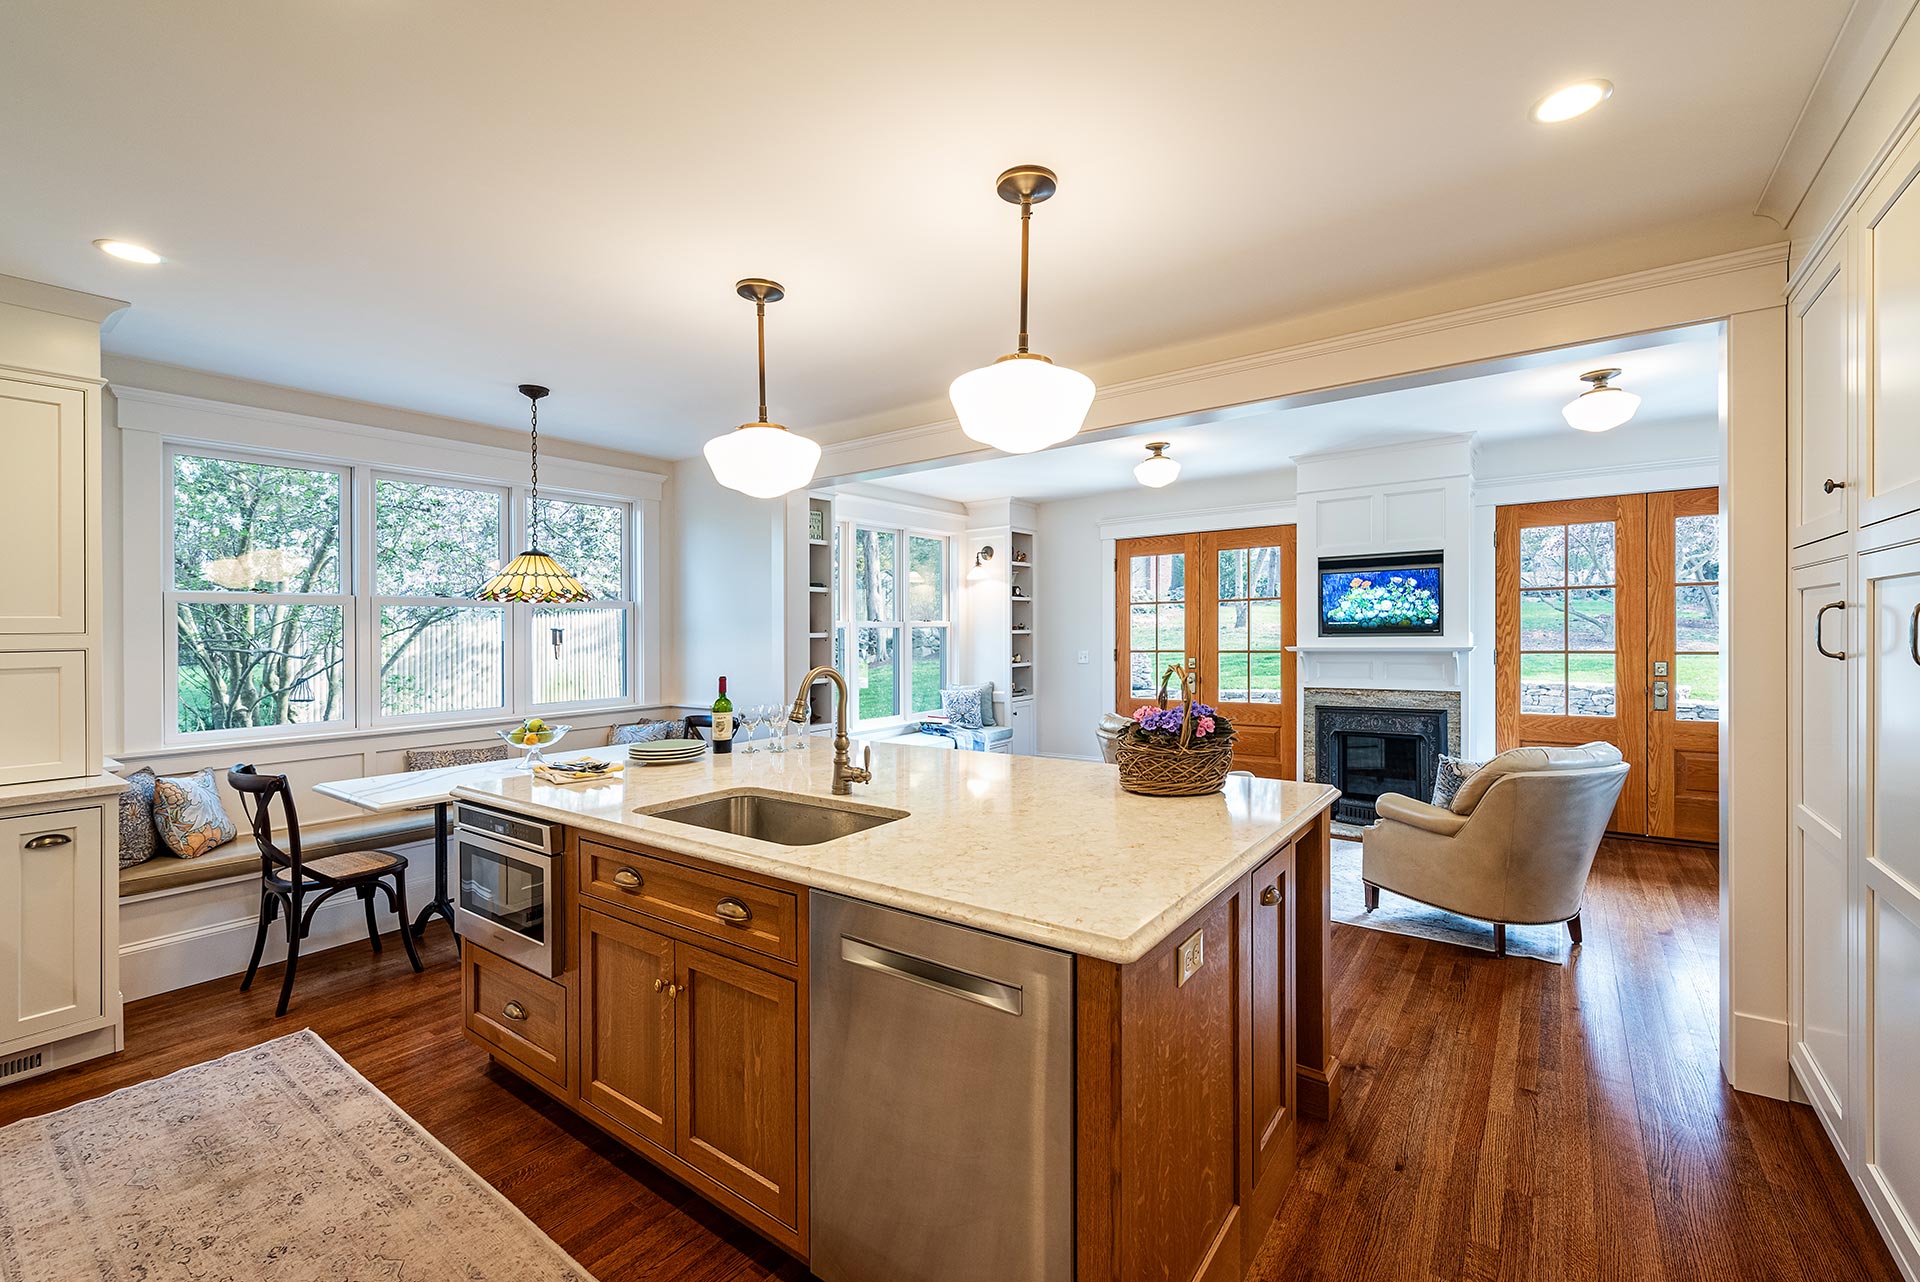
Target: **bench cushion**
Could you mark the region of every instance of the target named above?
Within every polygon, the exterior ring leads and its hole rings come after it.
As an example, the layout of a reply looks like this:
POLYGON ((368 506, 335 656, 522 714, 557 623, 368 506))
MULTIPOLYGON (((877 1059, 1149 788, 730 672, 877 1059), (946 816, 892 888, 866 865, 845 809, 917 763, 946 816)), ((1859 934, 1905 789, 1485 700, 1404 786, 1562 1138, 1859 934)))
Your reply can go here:
MULTIPOLYGON (((121 898, 171 890, 260 872, 260 855, 250 832, 191 860, 165 854, 120 870, 119 893, 121 898)), ((397 845, 432 837, 434 828, 430 809, 350 817, 330 822, 302 825, 303 862, 310 862, 337 854, 397 845)))

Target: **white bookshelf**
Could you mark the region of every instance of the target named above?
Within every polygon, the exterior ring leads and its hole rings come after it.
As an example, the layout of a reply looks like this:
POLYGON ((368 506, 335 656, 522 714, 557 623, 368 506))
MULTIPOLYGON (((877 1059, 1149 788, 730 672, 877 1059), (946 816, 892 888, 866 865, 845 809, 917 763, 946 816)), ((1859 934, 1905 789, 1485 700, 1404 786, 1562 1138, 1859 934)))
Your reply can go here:
MULTIPOLYGON (((803 568, 805 607, 802 625, 801 653, 806 669, 835 663, 834 640, 837 563, 834 548, 838 533, 833 499, 828 495, 808 495, 802 529, 802 555, 797 559, 803 568)), ((809 690, 809 732, 832 727, 832 689, 826 677, 816 678, 809 690)))
POLYGON ((1032 507, 1012 500, 969 506, 969 526, 963 564, 968 603, 965 681, 991 681, 994 687, 995 723, 1014 729, 1012 752, 1030 754, 1036 749, 1036 694, 1044 675, 1040 658, 1041 627, 1037 602, 1043 595, 1032 507), (994 550, 991 558, 974 561, 987 546, 994 550))

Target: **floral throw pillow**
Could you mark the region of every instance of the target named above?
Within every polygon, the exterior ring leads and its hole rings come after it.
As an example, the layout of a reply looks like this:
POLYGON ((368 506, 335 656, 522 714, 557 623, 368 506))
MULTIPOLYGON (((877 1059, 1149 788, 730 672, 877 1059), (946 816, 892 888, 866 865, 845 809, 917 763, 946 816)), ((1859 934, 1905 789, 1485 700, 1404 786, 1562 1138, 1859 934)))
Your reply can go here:
POLYGON ((1450 809, 1456 794, 1468 778, 1487 763, 1441 754, 1438 759, 1432 805, 1450 809))
POLYGON ((948 718, 951 725, 961 728, 978 729, 983 727, 980 686, 964 686, 943 688, 941 692, 942 711, 948 718))
POLYGON ((157 849, 153 814, 156 778, 153 769, 144 767, 125 777, 128 788, 119 797, 118 824, 119 830, 118 863, 123 868, 137 865, 151 858, 157 849))
POLYGON ((608 744, 626 744, 684 738, 684 722, 673 720, 657 720, 613 726, 609 731, 608 744))
POLYGON ((213 770, 209 767, 194 776, 156 779, 154 787, 154 825, 161 839, 172 852, 182 858, 195 858, 236 837, 237 829, 222 804, 213 770))

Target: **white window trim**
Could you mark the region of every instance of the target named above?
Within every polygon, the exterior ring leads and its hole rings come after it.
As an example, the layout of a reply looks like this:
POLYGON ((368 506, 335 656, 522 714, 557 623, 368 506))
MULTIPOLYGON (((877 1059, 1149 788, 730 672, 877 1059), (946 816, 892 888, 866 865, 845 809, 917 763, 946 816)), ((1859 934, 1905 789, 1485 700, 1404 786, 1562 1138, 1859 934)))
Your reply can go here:
MULTIPOLYGON (((498 725, 523 707, 547 717, 650 707, 658 703, 661 647, 660 619, 647 603, 658 598, 660 567, 660 509, 665 479, 660 473, 553 458, 542 461, 542 497, 616 504, 629 513, 623 524, 627 601, 627 693, 623 698, 534 707, 518 700, 530 689, 530 643, 519 645, 529 675, 511 688, 506 709, 376 719, 358 702, 341 721, 211 732, 178 732, 172 682, 173 629, 171 544, 172 456, 176 449, 273 464, 345 469, 369 497, 372 475, 498 489, 508 495, 510 543, 523 536, 527 491, 525 454, 490 446, 134 388, 116 387, 119 439, 109 438, 109 476, 118 479, 118 502, 108 505, 109 538, 117 534, 122 556, 117 592, 109 592, 110 641, 120 647, 106 675, 110 741, 122 755, 237 744, 359 739, 397 731, 498 725)), ((343 649, 349 664, 356 663, 376 622, 365 617, 374 602, 370 570, 364 593, 343 598, 349 615, 343 649)), ((343 557, 370 543, 371 509, 349 493, 343 557)), ((230 595, 271 604, 265 593, 230 595)), ((512 606, 527 613, 530 642, 532 606, 512 606)), ((378 698, 349 691, 350 701, 378 698)))
POLYGON ((856 643, 859 628, 887 628, 896 632, 896 707, 912 701, 911 634, 913 628, 939 627, 945 631, 946 684, 952 683, 958 662, 955 646, 960 631, 953 616, 956 599, 954 579, 958 540, 952 531, 886 521, 849 518, 840 521, 841 591, 836 607, 836 630, 839 634, 850 687, 849 727, 868 731, 915 724, 927 714, 906 709, 879 718, 861 717, 856 643), (854 618, 855 576, 855 531, 859 528, 896 536, 896 566, 911 566, 907 540, 915 537, 936 540, 942 545, 942 579, 943 617, 936 620, 913 620, 906 617, 908 588, 904 576, 898 576, 895 595, 895 618, 888 620, 858 620, 854 618))

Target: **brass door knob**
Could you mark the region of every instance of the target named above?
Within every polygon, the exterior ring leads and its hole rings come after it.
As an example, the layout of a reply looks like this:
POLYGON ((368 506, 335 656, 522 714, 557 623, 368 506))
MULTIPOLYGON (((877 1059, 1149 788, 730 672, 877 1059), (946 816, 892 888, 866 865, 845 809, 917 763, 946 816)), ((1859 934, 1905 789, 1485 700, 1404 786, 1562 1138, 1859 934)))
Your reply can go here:
POLYGON ((735 897, 725 897, 717 903, 714 912, 719 919, 732 925, 744 925, 752 921, 752 911, 747 904, 735 897))
POLYGON ((1260 890, 1259 901, 1263 906, 1272 906, 1278 904, 1281 898, 1277 884, 1270 884, 1260 890))
POLYGON ((509 1000, 504 1007, 502 1014, 506 1019, 514 1021, 525 1021, 528 1017, 527 1010, 516 1000, 509 1000))
POLYGON ((1823 491, 1827 494, 1832 494, 1835 490, 1846 488, 1847 483, 1842 480, 1828 478, 1823 483, 1823 491))
POLYGON ((624 890, 634 891, 640 889, 643 884, 643 877, 638 871, 630 867, 622 867, 613 873, 612 880, 615 885, 624 890))

